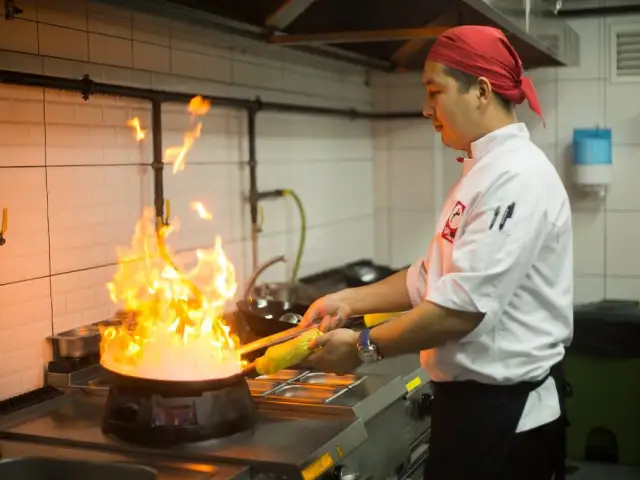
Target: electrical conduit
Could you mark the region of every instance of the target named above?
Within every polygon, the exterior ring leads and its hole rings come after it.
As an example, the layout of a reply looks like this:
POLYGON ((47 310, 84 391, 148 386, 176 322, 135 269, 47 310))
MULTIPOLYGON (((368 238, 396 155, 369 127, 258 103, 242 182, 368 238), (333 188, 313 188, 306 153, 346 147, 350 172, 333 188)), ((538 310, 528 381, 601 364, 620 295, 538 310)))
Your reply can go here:
POLYGON ((306 240, 306 213, 300 197, 292 190, 286 188, 283 192, 283 196, 289 196, 294 200, 299 212, 301 225, 298 250, 295 262, 292 270, 290 282, 293 286, 297 281, 300 266, 306 240))

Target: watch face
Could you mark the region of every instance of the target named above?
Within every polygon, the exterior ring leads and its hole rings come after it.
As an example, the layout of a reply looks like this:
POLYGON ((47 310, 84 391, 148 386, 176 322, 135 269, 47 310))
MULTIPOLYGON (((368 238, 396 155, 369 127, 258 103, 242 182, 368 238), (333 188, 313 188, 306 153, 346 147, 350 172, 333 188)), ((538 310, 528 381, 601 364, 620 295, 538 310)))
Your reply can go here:
POLYGON ((366 363, 370 363, 375 362, 379 360, 379 356, 376 347, 372 345, 369 345, 364 347, 359 348, 359 355, 362 361, 366 363))

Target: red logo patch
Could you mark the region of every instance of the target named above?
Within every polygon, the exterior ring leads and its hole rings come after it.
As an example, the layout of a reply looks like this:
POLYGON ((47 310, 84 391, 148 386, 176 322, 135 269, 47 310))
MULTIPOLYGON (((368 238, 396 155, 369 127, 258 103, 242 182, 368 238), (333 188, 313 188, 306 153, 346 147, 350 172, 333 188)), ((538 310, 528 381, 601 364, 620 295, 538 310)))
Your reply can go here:
POLYGON ((463 214, 466 208, 464 204, 459 201, 457 201, 450 214, 441 233, 442 238, 452 243, 455 237, 461 222, 463 214))

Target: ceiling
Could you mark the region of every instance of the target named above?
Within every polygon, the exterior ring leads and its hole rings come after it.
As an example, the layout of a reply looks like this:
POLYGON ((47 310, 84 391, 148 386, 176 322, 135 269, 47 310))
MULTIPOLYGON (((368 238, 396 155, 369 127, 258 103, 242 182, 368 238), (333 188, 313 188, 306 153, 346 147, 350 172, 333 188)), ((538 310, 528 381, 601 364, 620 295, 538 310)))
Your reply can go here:
POLYGON ((140 7, 173 16, 189 14, 201 21, 205 19, 223 29, 245 35, 286 48, 295 48, 381 70, 421 70, 428 51, 436 36, 449 27, 468 24, 496 26, 503 29, 521 56, 526 68, 575 64, 577 60, 578 36, 554 11, 555 0, 550 6, 547 0, 532 1, 537 7, 526 12, 523 0, 224 0, 126 0, 126 6, 140 7))

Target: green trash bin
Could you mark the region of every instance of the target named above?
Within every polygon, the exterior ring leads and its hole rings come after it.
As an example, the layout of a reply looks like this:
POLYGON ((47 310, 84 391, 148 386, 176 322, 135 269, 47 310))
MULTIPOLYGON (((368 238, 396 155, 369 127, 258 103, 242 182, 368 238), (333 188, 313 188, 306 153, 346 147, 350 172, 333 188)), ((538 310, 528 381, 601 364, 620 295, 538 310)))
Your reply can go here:
POLYGON ((565 362, 565 378, 571 389, 571 394, 566 400, 567 416, 570 424, 567 429, 567 458, 579 460, 610 461, 627 465, 640 465, 640 309, 637 302, 625 303, 605 301, 576 308, 574 316, 574 339, 567 351, 565 362))

